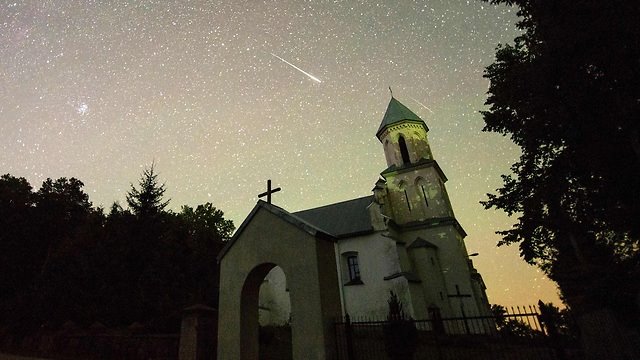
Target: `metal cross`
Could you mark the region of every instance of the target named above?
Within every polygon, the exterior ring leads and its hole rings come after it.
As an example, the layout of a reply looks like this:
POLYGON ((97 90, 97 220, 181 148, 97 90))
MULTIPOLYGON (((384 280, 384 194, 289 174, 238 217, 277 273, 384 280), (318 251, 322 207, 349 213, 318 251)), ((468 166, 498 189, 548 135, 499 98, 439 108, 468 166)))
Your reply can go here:
POLYGON ((461 294, 460 291, 459 287, 456 283, 455 287, 456 289, 456 294, 450 295, 447 296, 453 298, 458 298, 471 297, 471 295, 467 294, 461 294))
POLYGON ((267 180, 267 191, 258 195, 259 198, 261 198, 265 196, 267 196, 267 203, 271 204, 271 194, 272 194, 281 190, 281 188, 280 187, 273 189, 271 187, 271 179, 267 180))
POLYGON ((464 305, 463 298, 469 298, 472 296, 469 294, 461 294, 458 284, 455 285, 456 290, 456 294, 448 294, 447 296, 450 298, 459 298, 460 300, 460 309, 463 320, 464 321, 465 329, 468 335, 470 333, 469 324, 468 326, 466 315, 464 309, 464 305))

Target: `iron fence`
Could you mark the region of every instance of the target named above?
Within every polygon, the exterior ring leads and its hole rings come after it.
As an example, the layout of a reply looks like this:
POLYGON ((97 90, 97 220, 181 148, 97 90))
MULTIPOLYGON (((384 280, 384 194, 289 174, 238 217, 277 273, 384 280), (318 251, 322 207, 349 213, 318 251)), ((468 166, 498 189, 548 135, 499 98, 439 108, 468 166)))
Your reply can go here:
POLYGON ((460 359, 549 360, 577 360, 582 358, 575 339, 565 334, 558 334, 554 325, 541 322, 541 315, 534 306, 510 308, 502 314, 482 316, 470 316, 421 320, 383 321, 372 319, 346 317, 335 323, 338 360, 370 360, 385 359, 430 360, 460 359))

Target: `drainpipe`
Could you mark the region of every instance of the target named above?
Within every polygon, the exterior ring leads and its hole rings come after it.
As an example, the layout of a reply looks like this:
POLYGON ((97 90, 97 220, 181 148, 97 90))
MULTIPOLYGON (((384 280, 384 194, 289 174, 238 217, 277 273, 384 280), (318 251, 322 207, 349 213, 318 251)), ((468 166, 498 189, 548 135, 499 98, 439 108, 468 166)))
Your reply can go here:
POLYGON ((344 291, 342 275, 343 275, 341 258, 339 248, 337 241, 334 244, 335 262, 336 260, 338 280, 339 291, 341 306, 341 312, 343 320, 346 314, 346 310, 344 296, 343 290, 344 291))

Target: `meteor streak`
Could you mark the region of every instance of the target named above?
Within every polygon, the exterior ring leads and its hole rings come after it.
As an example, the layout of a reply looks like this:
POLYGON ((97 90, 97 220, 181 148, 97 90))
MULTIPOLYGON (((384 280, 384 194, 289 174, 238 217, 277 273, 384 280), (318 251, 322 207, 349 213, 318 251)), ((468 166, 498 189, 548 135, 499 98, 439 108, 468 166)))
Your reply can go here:
POLYGON ((299 71, 314 81, 318 83, 321 83, 322 81, 316 77, 303 70, 291 63, 277 55, 270 53, 270 55, 271 55, 285 63, 290 66, 299 71))
POLYGON ((431 113, 433 114, 433 111, 428 107, 416 99, 412 97, 409 96, 410 98, 411 99, 426 109, 431 113))

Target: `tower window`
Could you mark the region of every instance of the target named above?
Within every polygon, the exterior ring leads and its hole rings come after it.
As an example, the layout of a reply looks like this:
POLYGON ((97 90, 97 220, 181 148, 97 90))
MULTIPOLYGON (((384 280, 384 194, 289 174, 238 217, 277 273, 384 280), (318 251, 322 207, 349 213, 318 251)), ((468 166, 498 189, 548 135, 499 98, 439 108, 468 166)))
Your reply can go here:
POLYGON ((410 159, 408 149, 406 143, 406 142, 403 136, 399 136, 399 145, 402 158, 403 164, 408 164, 410 163, 410 159))
POLYGON ((422 191, 423 196, 426 206, 429 207, 428 199, 426 193, 424 186, 424 185, 421 184, 420 187, 422 191))
POLYGON ((409 211, 411 211, 411 207, 408 196, 407 190, 405 188, 404 192, 405 198, 409 211))
POLYGON ((425 206, 428 208, 429 207, 429 203, 427 193, 428 192, 427 187, 427 182, 422 177, 418 177, 415 182, 416 187, 417 187, 423 196, 425 206))

